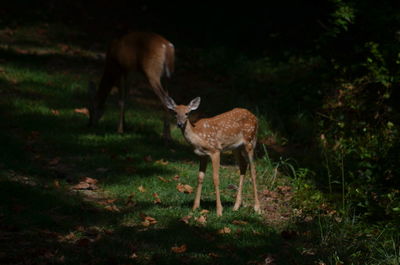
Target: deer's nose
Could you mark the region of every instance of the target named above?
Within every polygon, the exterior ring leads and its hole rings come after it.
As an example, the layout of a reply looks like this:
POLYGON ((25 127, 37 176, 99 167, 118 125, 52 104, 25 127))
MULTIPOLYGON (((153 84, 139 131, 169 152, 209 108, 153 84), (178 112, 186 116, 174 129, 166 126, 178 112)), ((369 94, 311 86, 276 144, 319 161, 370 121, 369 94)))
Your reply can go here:
POLYGON ((185 123, 183 122, 177 122, 177 126, 182 129, 183 128, 184 128, 185 123))

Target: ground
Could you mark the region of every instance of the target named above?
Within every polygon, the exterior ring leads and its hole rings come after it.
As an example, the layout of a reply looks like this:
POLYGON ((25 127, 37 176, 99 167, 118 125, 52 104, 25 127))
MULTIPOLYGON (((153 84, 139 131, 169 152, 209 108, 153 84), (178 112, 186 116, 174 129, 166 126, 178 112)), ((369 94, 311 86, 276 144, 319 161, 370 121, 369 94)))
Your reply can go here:
MULTIPOLYGON (((232 211, 238 176, 231 154, 222 158, 221 183, 224 217, 216 217, 212 181, 208 170, 200 209, 192 212, 191 207, 194 198, 193 189, 196 184, 198 160, 177 129, 173 127, 173 142, 166 146, 161 137, 161 109, 156 98, 142 81, 133 82, 141 88, 131 91, 127 115, 128 131, 122 135, 116 133, 117 115, 116 95, 111 95, 107 104, 107 111, 98 128, 87 128, 87 84, 90 79, 98 83, 104 63, 104 50, 62 41, 53 25, 45 24, 14 29, 4 28, 0 31, 0 106, 1 110, 0 199, 0 260, 2 264, 304 264, 313 259, 313 252, 304 246, 299 250, 296 240, 300 233, 291 229, 302 215, 292 202, 293 189, 277 167, 266 167, 273 162, 264 156, 257 159, 259 189, 263 214, 253 213, 250 177, 245 182, 244 206, 237 212, 232 211)), ((182 70, 177 70, 168 88, 182 101, 204 95, 202 115, 219 111, 225 106, 206 107, 221 101, 229 90, 229 79, 208 80, 206 76, 191 71, 182 61, 182 70)), ((78 33, 63 29, 67 37, 78 33)))

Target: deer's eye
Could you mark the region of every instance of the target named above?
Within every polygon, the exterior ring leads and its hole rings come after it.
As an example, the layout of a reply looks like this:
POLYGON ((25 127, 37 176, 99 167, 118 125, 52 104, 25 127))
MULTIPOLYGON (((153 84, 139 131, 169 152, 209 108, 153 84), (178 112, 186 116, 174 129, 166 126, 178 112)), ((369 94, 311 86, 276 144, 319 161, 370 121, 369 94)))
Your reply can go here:
POLYGON ((189 114, 189 112, 185 113, 186 116, 190 115, 189 114))

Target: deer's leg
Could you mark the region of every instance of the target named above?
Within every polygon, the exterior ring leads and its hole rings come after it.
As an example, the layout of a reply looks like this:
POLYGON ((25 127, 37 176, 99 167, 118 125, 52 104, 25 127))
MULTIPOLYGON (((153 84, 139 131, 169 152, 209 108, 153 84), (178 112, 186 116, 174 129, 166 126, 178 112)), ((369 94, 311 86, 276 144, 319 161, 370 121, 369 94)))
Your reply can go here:
POLYGON ((162 74, 162 68, 161 68, 154 72, 150 72, 146 74, 151 86, 152 87, 154 92, 157 96, 159 98, 164 110, 163 121, 163 136, 164 140, 169 141, 171 140, 170 126, 168 109, 166 108, 164 103, 164 99, 168 94, 164 89, 162 85, 161 84, 160 77, 162 74))
POLYGON ((106 100, 111 90, 115 84, 118 79, 119 74, 119 70, 118 66, 114 65, 110 65, 110 63, 106 61, 106 66, 99 85, 98 89, 96 90, 95 84, 91 82, 89 86, 90 94, 91 98, 89 108, 89 126, 96 126, 98 122, 102 116, 104 112, 104 108, 106 100))
POLYGON ((163 115, 163 136, 164 140, 169 141, 173 140, 172 139, 170 130, 169 113, 167 108, 166 108, 163 103, 164 114, 163 115))
POLYGON ((118 128, 118 133, 124 133, 125 125, 125 105, 127 93, 127 76, 122 74, 119 87, 119 99, 118 103, 120 110, 120 114, 118 128))
POLYGON ((237 211, 239 208, 241 204, 242 200, 242 193, 244 177, 246 173, 247 166, 248 164, 241 153, 237 148, 235 151, 235 155, 237 162, 239 166, 240 172, 240 176, 238 189, 235 203, 233 209, 235 211, 237 211))
POLYGON ((219 182, 219 177, 220 157, 220 152, 216 152, 212 154, 211 155, 212 164, 213 170, 213 180, 215 189, 216 201, 216 206, 217 216, 222 216, 223 207, 222 206, 220 197, 219 182))
POLYGON ((256 212, 260 212, 260 205, 258 197, 257 187, 256 180, 256 171, 254 161, 254 149, 252 144, 248 143, 245 147, 247 156, 249 161, 250 167, 250 171, 252 180, 254 196, 254 209, 256 212))
POLYGON ((195 198, 193 206, 193 210, 199 208, 200 204, 200 200, 201 196, 202 186, 204 178, 207 165, 207 161, 208 157, 204 156, 201 156, 200 159, 200 165, 198 177, 198 181, 195 198))

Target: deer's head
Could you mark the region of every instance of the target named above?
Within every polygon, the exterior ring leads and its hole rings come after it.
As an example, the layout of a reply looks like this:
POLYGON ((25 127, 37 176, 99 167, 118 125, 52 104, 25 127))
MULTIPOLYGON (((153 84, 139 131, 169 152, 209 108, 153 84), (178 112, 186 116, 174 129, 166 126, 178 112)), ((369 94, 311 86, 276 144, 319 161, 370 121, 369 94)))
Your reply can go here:
POLYGON ((179 128, 184 129, 188 120, 189 114, 192 110, 195 110, 199 107, 201 99, 200 97, 197 97, 191 101, 188 105, 177 105, 171 97, 166 97, 165 100, 165 104, 167 108, 175 112, 177 121, 177 125, 179 128))

